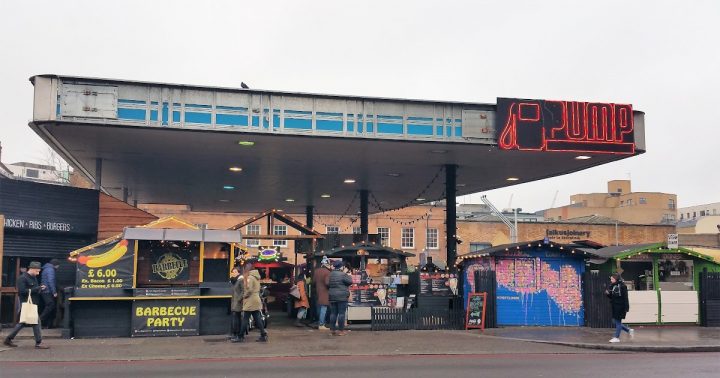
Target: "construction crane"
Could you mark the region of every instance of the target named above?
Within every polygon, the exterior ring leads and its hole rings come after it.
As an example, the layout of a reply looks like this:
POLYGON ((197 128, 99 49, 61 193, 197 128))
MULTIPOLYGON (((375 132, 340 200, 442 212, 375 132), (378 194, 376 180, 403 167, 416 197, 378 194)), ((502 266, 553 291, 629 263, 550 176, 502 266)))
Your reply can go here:
POLYGON ((550 206, 551 209, 555 207, 556 201, 559 193, 559 189, 558 191, 557 189, 554 195, 553 199, 550 206))

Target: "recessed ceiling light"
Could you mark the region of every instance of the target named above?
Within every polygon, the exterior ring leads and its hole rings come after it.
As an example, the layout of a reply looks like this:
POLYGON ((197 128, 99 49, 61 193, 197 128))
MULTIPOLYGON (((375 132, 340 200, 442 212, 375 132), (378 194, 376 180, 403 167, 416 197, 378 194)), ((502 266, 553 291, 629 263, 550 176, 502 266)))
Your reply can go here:
POLYGON ((220 199, 219 202, 230 202, 230 200, 226 199, 220 199))
POLYGON ((322 193, 321 198, 329 198, 332 196, 329 194, 323 194, 322 193))
POLYGON ((424 201, 427 199, 423 198, 417 198, 416 201, 424 201))
POLYGON ((398 173, 387 173, 387 176, 394 177, 398 177, 401 175, 398 173))
POLYGON ((506 179, 508 180, 506 181, 517 181, 520 179, 516 177, 510 177, 506 179))
POLYGON ((344 183, 348 184, 355 183, 356 181, 355 179, 347 178, 349 179, 345 179, 344 182, 344 183))
POLYGON ((225 185, 224 184, 223 189, 227 190, 231 190, 235 189, 235 187, 231 185, 225 185))
POLYGON ((581 155, 574 158, 577 160, 586 160, 591 159, 591 156, 583 155, 581 155))
POLYGON ((242 146, 254 146, 255 144, 255 142, 251 141, 239 141, 238 144, 242 146))
POLYGON ((435 150, 431 150, 432 153, 440 154, 444 154, 448 152, 447 150, 437 149, 435 150))
POLYGON ((233 172, 238 172, 242 171, 242 168, 241 167, 233 166, 234 167, 230 167, 229 170, 233 172))
POLYGON ((291 198, 288 198, 284 201, 289 202, 294 202, 295 200, 291 198))

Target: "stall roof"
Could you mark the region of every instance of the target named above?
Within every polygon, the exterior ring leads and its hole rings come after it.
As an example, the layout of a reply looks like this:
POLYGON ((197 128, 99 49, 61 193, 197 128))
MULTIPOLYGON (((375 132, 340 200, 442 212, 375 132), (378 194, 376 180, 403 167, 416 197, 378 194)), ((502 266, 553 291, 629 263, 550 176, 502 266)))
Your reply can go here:
POLYGON ((237 230, 223 230, 201 229, 178 229, 170 228, 154 229, 141 227, 125 228, 123 238, 129 240, 162 240, 185 241, 207 242, 240 243, 242 240, 241 232, 237 230))
POLYGON ((638 255, 646 253, 654 254, 671 253, 679 253, 684 254, 718 264, 720 264, 712 257, 691 249, 683 247, 677 248, 668 248, 666 243, 656 243, 652 244, 644 244, 625 246, 616 246, 617 249, 614 254, 611 246, 597 251, 606 255, 609 255, 607 258, 626 259, 638 255))
POLYGON ((496 246, 459 256, 458 257, 456 265, 461 265, 463 260, 491 256, 511 251, 520 251, 542 247, 558 252, 562 252, 570 254, 575 254, 581 257, 589 259, 597 259, 599 257, 594 250, 586 248, 580 248, 580 246, 575 244, 563 244, 550 241, 551 242, 546 243, 542 240, 537 240, 535 241, 531 241, 507 244, 496 246))
MULTIPOLYGON (((305 235, 311 235, 321 239, 323 235, 292 217, 279 210, 271 209, 235 225, 230 228, 232 230, 238 230, 246 226, 266 217, 272 217, 286 224, 305 235)), ((292 239, 292 235, 290 235, 285 239, 292 239)))
POLYGON ((332 258, 336 258, 358 256, 359 250, 364 250, 368 252, 368 257, 375 258, 408 257, 413 257, 415 254, 396 249, 378 244, 368 243, 356 243, 352 245, 338 247, 325 251, 321 251, 321 253, 315 256, 326 256, 332 258))
MULTIPOLYGON (((159 219, 142 226, 138 226, 138 227, 154 229, 163 228, 181 228, 195 230, 199 228, 193 224, 172 216, 159 219)), ((70 252, 70 258, 78 254, 102 245, 108 244, 123 238, 123 233, 120 233, 82 248, 70 252)))

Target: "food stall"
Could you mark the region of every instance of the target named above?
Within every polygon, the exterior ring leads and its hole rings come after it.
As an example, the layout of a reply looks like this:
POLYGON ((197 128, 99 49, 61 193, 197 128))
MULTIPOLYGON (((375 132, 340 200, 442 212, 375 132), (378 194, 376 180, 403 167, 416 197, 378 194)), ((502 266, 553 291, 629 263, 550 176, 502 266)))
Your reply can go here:
POLYGON ((268 306, 270 310, 281 311, 287 310, 283 307, 287 299, 291 287, 295 269, 295 265, 286 262, 287 258, 283 256, 278 246, 258 246, 257 262, 252 266, 259 271, 261 278, 260 282, 267 287, 269 293, 268 300, 268 306))
POLYGON ((720 264, 711 257, 690 248, 670 248, 664 243, 606 247, 595 252, 600 255, 608 258, 606 262, 591 267, 609 276, 614 271, 620 271, 629 291, 630 310, 624 320, 628 323, 645 323, 656 324, 679 323, 700 323, 699 298, 699 277, 701 271, 720 272, 720 264))
POLYGON ((126 228, 123 233, 70 253, 70 261, 76 262, 76 285, 70 301, 70 315, 66 326, 73 337, 129 337, 222 334, 227 333, 230 320, 229 309, 231 294, 227 281, 241 237, 238 230, 218 230, 200 229, 173 216, 139 227, 126 228))
POLYGON ((319 262, 324 256, 334 260, 341 259, 350 270, 353 282, 350 288, 351 295, 348 305, 347 322, 360 321, 371 321, 372 308, 380 307, 391 308, 404 308, 407 304, 409 277, 407 273, 406 259, 414 254, 372 243, 354 243, 349 246, 342 246, 315 254, 315 259, 319 262))

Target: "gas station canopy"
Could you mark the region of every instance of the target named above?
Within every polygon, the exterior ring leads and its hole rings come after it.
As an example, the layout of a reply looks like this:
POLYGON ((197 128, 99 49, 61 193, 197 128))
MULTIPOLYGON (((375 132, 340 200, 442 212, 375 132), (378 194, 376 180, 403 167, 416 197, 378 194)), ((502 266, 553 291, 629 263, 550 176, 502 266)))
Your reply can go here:
POLYGON ((31 77, 35 90, 32 129, 68 162, 111 195, 143 203, 168 203, 187 204, 197 211, 234 211, 257 212, 278 207, 288 213, 303 213, 306 206, 314 206, 316 213, 341 214, 356 211, 358 190, 370 191, 370 213, 446 198, 444 166, 457 165, 456 195, 463 195, 570 173, 645 152, 644 115, 628 105, 557 101, 498 99, 498 104, 486 104, 323 95, 244 89, 220 88, 48 75, 31 77))

